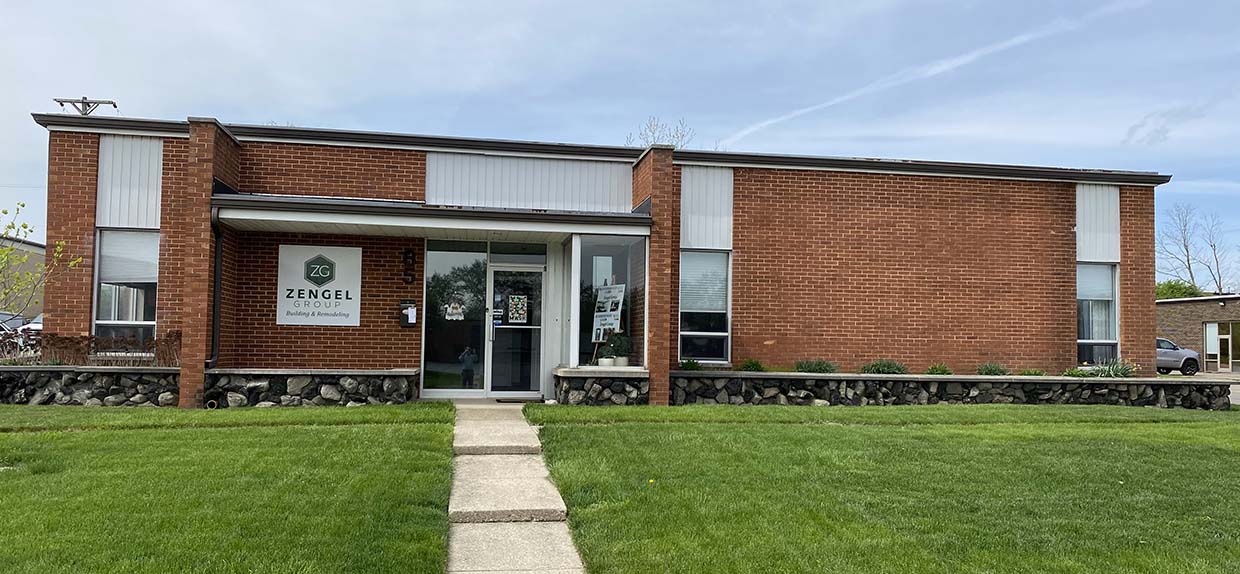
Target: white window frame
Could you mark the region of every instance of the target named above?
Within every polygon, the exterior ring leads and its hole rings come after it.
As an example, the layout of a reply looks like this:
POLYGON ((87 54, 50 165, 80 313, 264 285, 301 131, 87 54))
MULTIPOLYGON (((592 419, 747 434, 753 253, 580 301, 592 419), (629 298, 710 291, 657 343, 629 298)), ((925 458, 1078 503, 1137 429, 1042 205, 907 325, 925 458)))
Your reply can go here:
MULTIPOLYGON (((1096 345, 1114 345, 1116 351, 1115 356, 1118 361, 1122 358, 1120 343, 1120 326, 1119 321, 1120 311, 1119 264, 1112 262, 1101 262, 1079 261, 1075 264, 1079 267, 1083 265, 1102 266, 1109 268, 1111 277, 1112 289, 1112 309, 1111 326, 1115 339, 1080 339, 1078 331, 1077 345, 1079 358, 1079 346, 1083 344, 1096 345)), ((1079 302, 1083 300, 1078 297, 1075 300, 1079 312, 1079 302)))
MULTIPOLYGON (((99 279, 99 275, 101 264, 101 253, 102 237, 104 233, 114 231, 151 233, 160 239, 160 233, 159 229, 102 227, 96 229, 94 250, 93 281, 91 312, 91 336, 97 336, 97 330, 99 326, 109 327, 113 326, 124 327, 150 327, 154 330, 157 324, 157 320, 143 321, 99 320, 99 297, 102 284, 99 279)), ((153 356, 154 352, 142 351, 111 351, 97 354, 104 355, 147 356, 153 356)), ((114 293, 112 300, 112 318, 117 315, 117 298, 114 293)), ((159 285, 157 276, 156 287, 156 313, 158 313, 158 293, 159 285)))
MULTIPOLYGON (((643 289, 643 328, 640 334, 642 346, 642 364, 623 367, 606 367, 580 363, 580 327, 582 319, 580 309, 582 266, 582 238, 586 236, 602 236, 623 237, 612 233, 574 233, 565 243, 568 258, 567 267, 570 284, 567 295, 569 308, 568 325, 569 332, 567 348, 568 356, 562 363, 570 368, 616 371, 647 371, 649 364, 649 324, 650 262, 650 236, 645 236, 644 262, 645 266, 643 289)), ((631 339, 635 336, 630 332, 631 339)))
POLYGON ((678 283, 677 287, 678 293, 677 336, 676 338, 678 362, 693 360, 706 365, 730 366, 732 359, 732 340, 733 260, 732 251, 725 249, 680 248, 679 252, 678 283), (683 313, 718 313, 718 311, 705 311, 685 309, 683 305, 683 296, 679 282, 683 274, 684 252, 707 253, 721 253, 726 256, 727 264, 727 289, 725 317, 726 331, 722 333, 716 332, 682 331, 681 326, 683 313), (712 359, 701 359, 690 357, 684 357, 681 347, 682 336, 722 337, 726 340, 725 349, 725 356, 724 360, 712 359))

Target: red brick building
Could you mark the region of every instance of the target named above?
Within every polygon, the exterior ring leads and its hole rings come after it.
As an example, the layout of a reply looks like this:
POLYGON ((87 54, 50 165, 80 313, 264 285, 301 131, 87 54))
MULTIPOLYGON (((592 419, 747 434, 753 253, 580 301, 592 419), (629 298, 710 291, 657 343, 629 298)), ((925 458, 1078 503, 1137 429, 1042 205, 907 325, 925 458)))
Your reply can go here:
POLYGON ((421 397, 550 397, 554 370, 606 368, 648 376, 650 402, 667 403, 669 374, 684 359, 721 367, 752 358, 779 369, 803 359, 829 359, 849 371, 880 357, 903 361, 916 373, 940 361, 963 373, 986 361, 1055 372, 1075 364, 1121 358, 1148 367, 1154 359, 1154 187, 1170 179, 1155 173, 936 162, 814 157, 576 145, 220 123, 208 117, 174 121, 36 114, 34 119, 49 130, 48 236, 84 262, 46 287, 45 332, 132 342, 127 352, 140 357, 151 341, 179 333, 181 405, 197 406, 210 373, 230 369, 418 372, 421 397))

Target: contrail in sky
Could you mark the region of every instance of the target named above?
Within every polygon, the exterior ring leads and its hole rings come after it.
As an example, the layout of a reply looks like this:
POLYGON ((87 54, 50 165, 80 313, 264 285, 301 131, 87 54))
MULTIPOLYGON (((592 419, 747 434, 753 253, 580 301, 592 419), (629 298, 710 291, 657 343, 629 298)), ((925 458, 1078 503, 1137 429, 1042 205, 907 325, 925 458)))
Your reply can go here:
POLYGON ((832 99, 796 110, 752 124, 732 134, 720 142, 721 147, 726 148, 760 130, 798 117, 909 83, 934 77, 971 64, 983 58, 1021 46, 1028 43, 1076 30, 1093 21, 1149 4, 1151 0, 1121 0, 1109 4, 1074 19, 1060 19, 999 42, 980 47, 960 55, 931 62, 902 70, 832 99))

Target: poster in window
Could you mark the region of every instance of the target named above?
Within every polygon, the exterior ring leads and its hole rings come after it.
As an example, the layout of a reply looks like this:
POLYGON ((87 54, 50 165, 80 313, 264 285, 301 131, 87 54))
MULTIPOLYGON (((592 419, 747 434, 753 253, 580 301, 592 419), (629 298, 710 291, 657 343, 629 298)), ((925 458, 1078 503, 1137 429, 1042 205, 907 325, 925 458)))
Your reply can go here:
POLYGON ((454 301, 444 306, 444 318, 448 321, 460 321, 464 320, 464 306, 460 303, 454 301))
POLYGON ((625 287, 624 283, 608 286, 598 287, 596 291, 597 295, 592 326, 592 343, 602 343, 607 341, 611 334, 621 332, 620 319, 624 296, 625 287))
POLYGON ((508 295, 508 322, 512 324, 525 324, 528 320, 528 295, 508 295))
POLYGON ((604 286, 596 288, 597 298, 595 308, 595 312, 613 313, 619 313, 621 309, 624 297, 625 284, 615 284, 617 285, 604 286))

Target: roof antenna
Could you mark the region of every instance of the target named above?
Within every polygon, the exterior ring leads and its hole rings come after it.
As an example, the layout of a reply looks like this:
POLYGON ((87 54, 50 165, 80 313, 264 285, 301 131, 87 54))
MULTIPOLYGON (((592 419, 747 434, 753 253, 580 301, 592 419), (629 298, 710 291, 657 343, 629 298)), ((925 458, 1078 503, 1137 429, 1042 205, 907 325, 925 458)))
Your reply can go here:
POLYGON ((85 95, 79 99, 65 98, 54 98, 53 100, 60 105, 62 111, 67 103, 70 105, 82 116, 88 116, 93 112, 101 105, 110 105, 114 108, 118 109, 116 102, 111 100, 102 100, 88 99, 85 95))

